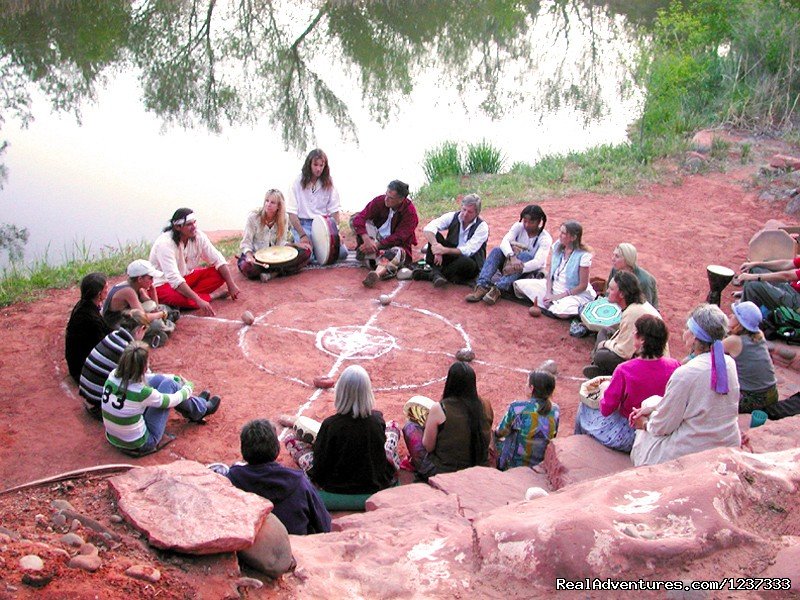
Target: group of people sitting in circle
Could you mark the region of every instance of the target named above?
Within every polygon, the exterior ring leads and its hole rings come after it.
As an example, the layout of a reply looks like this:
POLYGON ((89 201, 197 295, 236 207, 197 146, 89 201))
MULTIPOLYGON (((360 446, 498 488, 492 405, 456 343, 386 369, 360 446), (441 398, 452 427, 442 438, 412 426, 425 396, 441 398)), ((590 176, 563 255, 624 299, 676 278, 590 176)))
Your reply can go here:
MULTIPOLYGON (((607 447, 630 454, 634 465, 654 464, 713 447, 741 445, 737 416, 778 401, 774 369, 761 332, 762 305, 786 301, 785 295, 799 291, 799 263, 743 264, 745 288, 743 301, 733 305, 730 318, 715 304, 700 305, 689 316, 683 338, 692 351, 682 363, 669 356, 669 332, 659 312, 656 278, 638 265, 636 247, 626 242, 615 247, 605 293, 621 310, 620 325, 599 331, 584 374, 587 379, 605 377, 608 384, 596 408, 580 403, 574 432, 591 436, 607 447)), ((387 422, 376 408, 369 375, 357 364, 344 369, 335 387, 335 414, 324 420, 314 441, 288 431, 284 440, 288 452, 307 476, 278 464, 279 444, 274 424, 264 419, 248 422, 241 431, 242 463, 217 468, 239 487, 268 497, 291 534, 329 531, 331 521, 320 494, 370 494, 395 484, 400 466, 414 470, 420 479, 479 465, 497 465, 502 469, 539 464, 559 428, 560 408, 552 399, 557 384, 554 370, 545 365, 528 374, 526 399, 511 403, 495 428, 491 404, 479 396, 475 371, 466 362, 456 361, 449 369, 440 401, 432 404, 424 424, 387 422), (399 440, 403 436, 409 458, 400 459, 399 440)), ((207 390, 195 395, 192 383, 176 375, 150 373, 149 352, 164 342, 183 308, 214 316, 213 300, 227 296, 235 300, 241 294, 224 257, 199 228, 192 209, 180 208, 154 243, 148 260, 135 260, 127 267, 127 280, 109 289, 104 274, 85 275, 66 330, 66 362, 89 414, 103 422, 108 442, 134 457, 155 451, 171 438, 164 433, 170 407, 195 423, 217 412, 221 399, 207 390)), ((356 255, 369 270, 362 283, 370 288, 410 267, 410 279, 430 281, 438 289, 450 283, 475 284, 465 301, 494 305, 504 296, 528 299, 538 311, 555 318, 574 319, 599 293, 590 280, 593 253, 583 240, 583 227, 573 219, 561 223, 555 243, 546 229, 547 216, 539 204, 525 206, 498 246, 486 254, 489 226, 480 216, 481 199, 473 193, 462 198, 460 209, 435 218, 423 228, 425 262, 413 263, 418 217, 406 184, 396 179, 349 221, 357 240, 356 255)), ((297 272, 315 259, 310 241, 313 217, 328 214, 338 223, 339 201, 324 151, 311 151, 286 200, 278 189, 268 190, 262 206, 247 217, 237 267, 247 279, 264 281, 297 272), (293 263, 275 269, 259 264, 255 254, 263 248, 289 245, 298 251, 293 263)))

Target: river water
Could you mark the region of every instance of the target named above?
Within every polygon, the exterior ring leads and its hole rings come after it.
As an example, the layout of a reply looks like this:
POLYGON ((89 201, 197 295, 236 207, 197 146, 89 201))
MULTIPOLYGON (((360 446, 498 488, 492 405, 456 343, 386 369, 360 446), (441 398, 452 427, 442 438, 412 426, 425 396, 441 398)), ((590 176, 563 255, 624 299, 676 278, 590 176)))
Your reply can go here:
MULTIPOLYGON (((358 210, 395 178, 408 182, 414 191, 426 182, 421 166, 425 151, 449 139, 465 145, 485 139, 504 152, 506 169, 516 162, 535 163, 541 156, 626 140, 626 129, 639 114, 641 94, 630 82, 629 68, 642 27, 658 3, 616 10, 579 1, 523 4, 499 0, 477 10, 478 3, 457 2, 359 3, 268 3, 244 17, 231 5, 203 23, 196 12, 159 16, 151 3, 120 4, 127 37, 93 65, 90 93, 64 99, 52 82, 24 83, 33 120, 25 127, 19 114, 4 107, 5 120, 0 136, 10 144, 2 156, 8 175, 0 195, 4 222, 26 227, 30 234, 25 260, 43 257, 56 263, 82 246, 94 251, 130 240, 153 239, 176 207, 192 206, 203 229, 242 229, 248 211, 258 206, 267 188, 286 190, 298 174, 306 151, 319 146, 327 152, 345 210, 358 210), (68 105, 65 112, 50 109, 54 99, 68 105), (179 49, 192 45, 194 54, 176 58, 179 49), (256 35, 254 21, 267 23, 256 35)), ((8 70, 13 42, 42 35, 24 22, 13 35, 3 32, 4 68, 8 70)), ((65 73, 81 60, 64 61, 63 54, 53 63, 65 73)), ((59 28, 68 28, 63 15, 53 14, 59 28)))

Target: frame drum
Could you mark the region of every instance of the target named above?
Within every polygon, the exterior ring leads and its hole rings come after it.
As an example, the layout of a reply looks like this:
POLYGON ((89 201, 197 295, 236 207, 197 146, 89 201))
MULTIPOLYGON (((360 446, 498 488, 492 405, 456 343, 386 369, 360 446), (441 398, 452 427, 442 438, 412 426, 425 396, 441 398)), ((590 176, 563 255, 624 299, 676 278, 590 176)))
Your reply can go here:
POLYGON ((612 327, 619 324, 621 319, 621 308, 616 304, 610 303, 606 297, 600 297, 588 303, 581 313, 580 318, 585 327, 591 331, 598 332, 605 327, 612 327))
POLYGON ((297 249, 291 246, 270 246, 259 250, 254 253, 255 262, 266 269, 273 267, 279 267, 288 265, 297 259, 299 253, 297 249))
POLYGON ((330 265, 338 259, 340 247, 340 241, 338 228, 331 215, 318 215, 313 218, 312 225, 312 233, 311 237, 314 255, 318 264, 323 265, 330 265))
POLYGON ((319 432, 321 423, 309 417, 304 416, 300 416, 296 418, 294 425, 294 429, 298 437, 307 443, 313 444, 319 432))
POLYGON ((403 410, 409 420, 424 428, 424 426, 431 407, 436 403, 429 398, 422 396, 414 396, 405 403, 403 410))

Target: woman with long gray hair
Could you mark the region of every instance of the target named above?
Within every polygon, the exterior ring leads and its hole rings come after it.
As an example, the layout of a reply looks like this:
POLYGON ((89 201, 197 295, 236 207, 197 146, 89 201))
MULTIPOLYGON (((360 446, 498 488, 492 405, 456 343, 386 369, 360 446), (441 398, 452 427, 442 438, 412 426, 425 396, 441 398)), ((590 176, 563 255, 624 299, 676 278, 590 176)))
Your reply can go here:
POLYGON ((343 371, 336 384, 334 405, 336 413, 322 422, 313 445, 299 438, 291 429, 284 439, 287 450, 301 468, 307 472, 310 479, 322 490, 337 494, 370 494, 390 486, 395 482, 399 459, 397 452, 400 430, 394 421, 385 424, 382 414, 374 409, 374 397, 369 376, 365 369, 358 365, 351 365, 343 371))

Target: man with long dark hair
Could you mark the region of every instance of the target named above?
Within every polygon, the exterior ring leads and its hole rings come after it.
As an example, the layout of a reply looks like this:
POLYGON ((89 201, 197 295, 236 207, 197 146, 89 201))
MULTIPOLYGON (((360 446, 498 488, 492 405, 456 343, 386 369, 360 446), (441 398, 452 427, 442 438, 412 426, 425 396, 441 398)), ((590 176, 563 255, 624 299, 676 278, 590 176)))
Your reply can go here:
POLYGON ((240 290, 233 280, 226 260, 205 234, 196 228, 196 216, 190 208, 180 208, 173 214, 169 224, 155 242, 150 253, 149 260, 162 275, 155 278, 154 284, 160 301, 167 305, 180 308, 199 309, 203 315, 212 315, 216 314, 210 305, 210 301, 228 295, 234 300, 239 296, 240 290), (224 284, 228 289, 221 289, 224 284))

